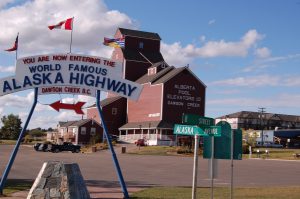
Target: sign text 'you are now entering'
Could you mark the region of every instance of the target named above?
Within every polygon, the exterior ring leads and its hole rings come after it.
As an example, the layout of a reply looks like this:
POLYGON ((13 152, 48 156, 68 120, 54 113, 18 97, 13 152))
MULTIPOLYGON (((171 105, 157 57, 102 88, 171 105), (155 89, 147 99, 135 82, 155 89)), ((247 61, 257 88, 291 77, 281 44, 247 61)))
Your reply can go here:
POLYGON ((79 94, 93 96, 95 95, 95 90, 100 90, 113 93, 130 99, 137 100, 142 89, 141 85, 122 78, 122 63, 99 57, 75 54, 50 54, 46 55, 39 55, 17 59, 16 70, 16 74, 17 75, 0 79, 0 96, 16 92, 33 88, 39 88, 39 94, 50 94, 59 93, 79 94))

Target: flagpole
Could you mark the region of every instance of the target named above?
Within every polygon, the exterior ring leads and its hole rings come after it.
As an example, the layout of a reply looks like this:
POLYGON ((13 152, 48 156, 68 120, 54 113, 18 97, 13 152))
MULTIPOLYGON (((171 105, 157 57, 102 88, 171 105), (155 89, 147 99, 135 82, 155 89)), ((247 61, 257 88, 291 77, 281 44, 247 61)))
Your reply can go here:
POLYGON ((73 28, 74 16, 72 19, 72 24, 71 35, 70 48, 70 53, 71 53, 72 39, 73 28))

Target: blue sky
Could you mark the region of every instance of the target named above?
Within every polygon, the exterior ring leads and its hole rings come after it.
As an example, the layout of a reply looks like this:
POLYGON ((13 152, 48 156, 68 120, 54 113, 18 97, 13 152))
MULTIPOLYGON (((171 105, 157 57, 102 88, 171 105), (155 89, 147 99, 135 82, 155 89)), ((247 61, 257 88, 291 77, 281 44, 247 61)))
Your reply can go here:
MULTIPOLYGON (((69 33, 63 32, 50 32, 44 27, 50 24, 75 15, 74 34, 74 51, 104 57, 110 57, 112 48, 101 45, 104 36, 108 37, 113 35, 117 27, 131 28, 158 33, 162 37, 161 52, 168 63, 177 67, 189 65, 193 72, 207 85, 206 102, 206 117, 216 117, 243 110, 252 111, 258 111, 258 107, 265 107, 267 112, 296 115, 300 115, 300 68, 300 29, 299 25, 300 15, 300 0, 291 0, 261 1, 257 0, 245 1, 236 0, 222 1, 201 1, 197 0, 185 1, 176 0, 170 1, 108 0, 104 1, 96 0, 48 0, 25 1, 3 0, 0 4, 0 49, 10 48, 18 32, 20 32, 20 43, 19 56, 32 55, 38 53, 64 52, 68 50, 69 33)), ((32 90, 7 96, 1 97, 0 114, 4 115, 9 113, 20 114, 22 119, 26 118, 32 99, 32 90), (23 101, 27 103, 19 105, 23 101)), ((42 126, 43 127, 54 126, 57 120, 71 119, 78 118, 72 112, 64 111, 57 114, 47 106, 39 105, 30 127, 42 126), (45 122, 50 120, 54 122, 49 123, 45 122)), ((0 52, 0 78, 13 75, 14 53, 0 52)), ((49 98, 41 97, 39 101, 43 104, 54 102, 61 97, 57 96, 49 98)), ((94 99, 75 96, 75 100, 85 100, 92 104, 94 99)), ((73 101, 73 96, 63 96, 66 101, 73 101)))

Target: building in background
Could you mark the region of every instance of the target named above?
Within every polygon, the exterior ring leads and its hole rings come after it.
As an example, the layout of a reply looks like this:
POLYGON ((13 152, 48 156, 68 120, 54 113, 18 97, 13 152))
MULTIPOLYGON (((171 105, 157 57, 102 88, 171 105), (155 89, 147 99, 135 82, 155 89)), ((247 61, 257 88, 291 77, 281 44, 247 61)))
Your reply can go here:
POLYGON ((284 147, 293 148, 300 148, 300 116, 290 115, 271 113, 266 113, 245 111, 241 111, 216 118, 216 123, 222 121, 226 121, 230 124, 233 129, 241 128, 244 132, 244 139, 248 141, 253 138, 258 146, 273 146, 273 144, 278 144, 284 147))
POLYGON ((82 145, 89 144, 93 142, 98 139, 98 140, 102 140, 103 136, 103 130, 99 123, 96 121, 92 119, 82 119, 84 120, 73 121, 63 122, 59 122, 57 130, 56 136, 53 141, 57 143, 68 142, 73 142, 71 143, 78 145, 76 144, 82 145))
POLYGON ((233 129, 241 128, 244 129, 249 129, 262 130, 260 129, 269 130, 275 130, 275 128, 280 129, 300 129, 300 116, 289 115, 272 113, 265 113, 246 111, 242 111, 230 114, 219 117, 216 118, 216 124, 220 121, 226 121, 230 124, 233 129))
MULTIPOLYGON (((174 144, 175 138, 173 135, 173 128, 175 123, 181 123, 182 113, 189 113, 204 116, 205 112, 205 95, 206 87, 202 81, 186 66, 177 68, 173 66, 169 66, 164 60, 160 50, 160 43, 161 39, 159 35, 155 33, 119 28, 116 32, 115 38, 125 38, 125 44, 124 48, 114 48, 111 59, 123 62, 123 78, 134 81, 144 86, 140 97, 138 101, 132 101, 109 93, 107 98, 101 101, 105 121, 107 125, 109 133, 119 135, 120 140, 130 142, 134 142, 139 139, 145 139, 151 145, 167 145, 174 144)), ((101 123, 97 110, 95 105, 87 108, 87 117, 92 118, 101 123)))

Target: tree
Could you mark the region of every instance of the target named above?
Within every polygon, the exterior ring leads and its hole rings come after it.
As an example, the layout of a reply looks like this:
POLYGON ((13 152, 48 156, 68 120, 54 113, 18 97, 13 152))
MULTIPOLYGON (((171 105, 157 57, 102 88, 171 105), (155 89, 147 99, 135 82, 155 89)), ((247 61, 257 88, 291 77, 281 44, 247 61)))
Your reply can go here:
POLYGON ((1 123, 2 121, 3 125, 1 128, 1 137, 5 139, 18 139, 18 137, 20 133, 22 128, 21 126, 22 122, 18 115, 15 115, 11 114, 7 116, 3 116, 1 119, 1 123))
POLYGON ((32 129, 27 133, 30 135, 34 137, 41 137, 46 135, 46 133, 40 128, 35 128, 37 129, 32 129))

